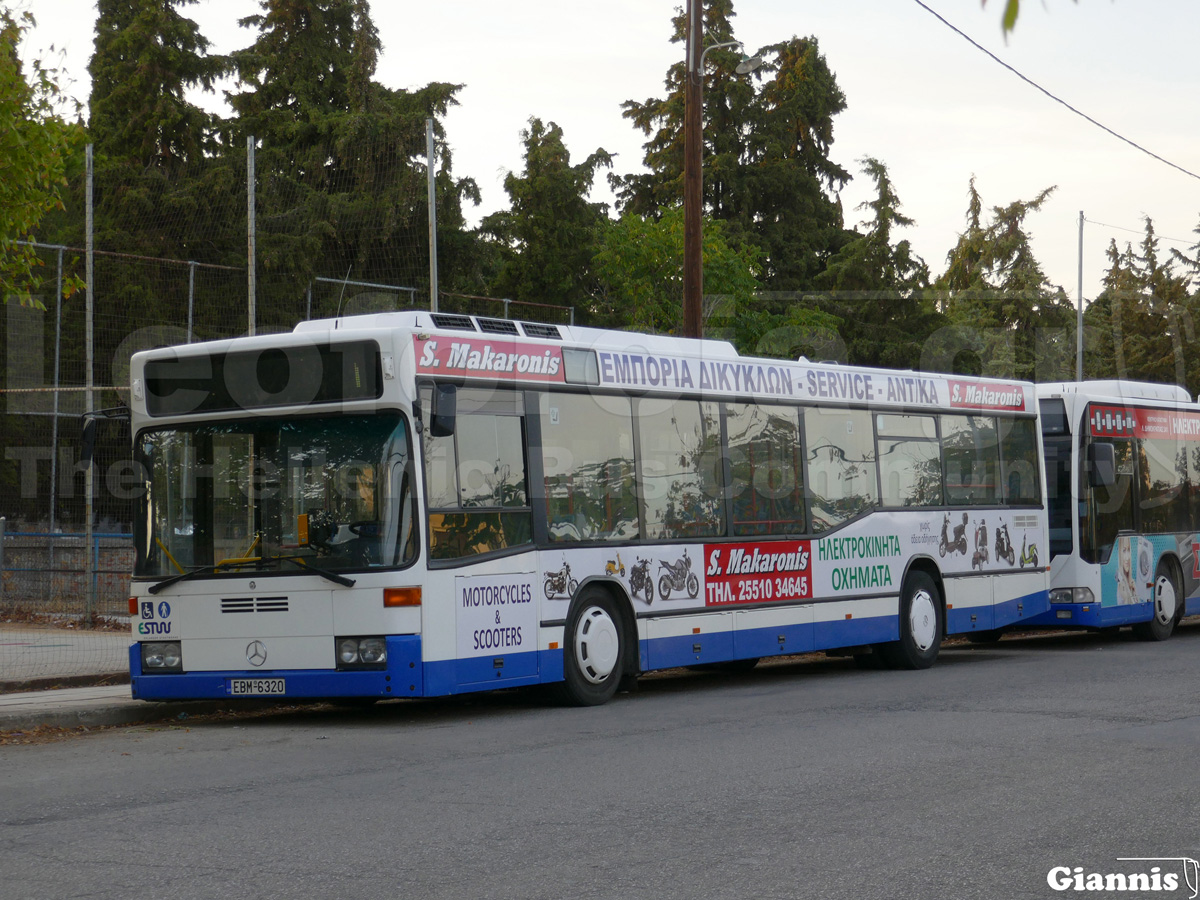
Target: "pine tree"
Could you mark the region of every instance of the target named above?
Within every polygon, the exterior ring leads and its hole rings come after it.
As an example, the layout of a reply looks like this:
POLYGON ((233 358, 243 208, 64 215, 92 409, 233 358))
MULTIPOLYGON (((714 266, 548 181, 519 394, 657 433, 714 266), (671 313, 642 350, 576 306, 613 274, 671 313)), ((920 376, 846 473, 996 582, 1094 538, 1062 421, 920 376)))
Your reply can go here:
POLYGON ((606 216, 606 205, 587 201, 599 168, 611 166, 611 156, 600 147, 579 164, 572 165, 561 128, 553 122, 544 123, 535 116, 521 135, 524 146, 524 172, 507 174, 504 185, 512 207, 485 218, 480 229, 499 242, 501 258, 500 269, 491 288, 493 293, 516 300, 586 308, 595 290, 591 264, 606 216))
POLYGON ((1066 335, 1072 335, 1073 310, 1064 290, 1050 283, 1034 253, 1025 225, 1026 217, 1040 210, 1056 188, 1051 186, 1030 200, 1016 201, 1004 207, 993 207, 991 222, 982 223, 983 204, 972 177, 969 188, 967 227, 947 259, 947 269, 934 284, 940 292, 939 302, 959 332, 955 339, 961 340, 978 355, 978 364, 967 364, 967 370, 979 374, 1046 380, 1066 377, 1073 352, 1066 335))
POLYGON ((224 60, 206 54, 209 44, 194 21, 183 16, 178 9, 197 0, 99 0, 94 53, 88 67, 92 79, 89 130, 97 156, 134 162, 141 168, 158 167, 175 176, 190 162, 198 161, 208 144, 211 116, 185 99, 185 91, 198 86, 211 91, 215 79, 223 73, 224 60))
POLYGON ((922 341, 942 320, 924 295, 929 285, 929 270, 906 239, 893 243, 893 229, 913 226, 913 220, 900 212, 901 205, 884 163, 868 156, 862 160, 863 173, 875 183, 876 197, 860 204, 858 208, 871 212, 871 217, 860 225, 864 229, 840 250, 816 279, 817 287, 829 292, 812 298, 814 306, 838 318, 851 363, 913 368, 919 364, 922 341))
MULTIPOLYGON (((845 108, 845 99, 814 37, 794 38, 762 48, 763 65, 749 77, 734 73, 740 56, 724 49, 710 52, 704 79, 704 202, 707 215, 727 223, 730 240, 743 238, 760 248, 765 287, 772 292, 806 290, 847 239, 835 194, 851 176, 830 158, 834 117, 845 108)), ((621 211, 653 216, 679 202, 682 195, 684 63, 672 65, 666 79, 667 97, 625 102, 625 116, 648 136, 644 161, 650 173, 615 179, 621 211)), ((705 45, 733 40, 733 0, 715 0, 704 8, 705 45)), ((685 16, 675 16, 672 42, 684 42, 685 16)))

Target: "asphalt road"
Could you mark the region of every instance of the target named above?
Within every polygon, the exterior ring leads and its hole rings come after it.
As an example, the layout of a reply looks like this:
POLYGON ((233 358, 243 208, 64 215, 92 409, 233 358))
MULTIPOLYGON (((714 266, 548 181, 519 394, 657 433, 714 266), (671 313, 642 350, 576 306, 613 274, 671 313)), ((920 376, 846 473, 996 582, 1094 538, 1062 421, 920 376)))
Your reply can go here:
POLYGON ((597 709, 559 709, 519 691, 445 701, 397 702, 358 712, 318 708, 120 729, 46 745, 0 747, 0 898, 549 898, 945 898, 1190 896, 1178 862, 1118 862, 1119 857, 1200 857, 1195 753, 1200 749, 1200 624, 1188 624, 1166 644, 1141 644, 1127 634, 1050 636, 946 651, 936 668, 914 673, 857 671, 848 660, 772 661, 747 674, 680 673, 645 679, 640 690, 597 709), (1104 873, 1151 873, 1179 873, 1179 890, 1140 894, 1056 892, 1046 876, 1055 865, 1104 873))

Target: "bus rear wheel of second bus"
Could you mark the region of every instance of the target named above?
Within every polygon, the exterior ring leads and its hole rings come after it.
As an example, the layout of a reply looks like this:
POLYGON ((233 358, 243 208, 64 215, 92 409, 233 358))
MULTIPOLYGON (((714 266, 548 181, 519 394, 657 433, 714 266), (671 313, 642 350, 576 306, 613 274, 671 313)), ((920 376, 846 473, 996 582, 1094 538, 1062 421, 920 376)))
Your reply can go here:
POLYGON ((877 646, 877 651, 885 665, 894 669, 922 669, 930 667, 936 659, 940 648, 943 629, 942 610, 938 588, 930 576, 922 571, 912 571, 906 577, 900 601, 899 618, 900 637, 898 641, 877 646))
POLYGON ((1132 630, 1138 639, 1148 641, 1162 641, 1170 637, 1176 623, 1179 593, 1173 567, 1168 561, 1164 560, 1158 564, 1154 585, 1152 618, 1148 621, 1135 624, 1132 630))
POLYGON ((625 643, 621 616, 612 597, 605 591, 593 588, 581 595, 567 622, 564 652, 564 680, 560 692, 563 699, 572 705, 585 706, 601 705, 609 700, 616 691, 624 672, 625 643))

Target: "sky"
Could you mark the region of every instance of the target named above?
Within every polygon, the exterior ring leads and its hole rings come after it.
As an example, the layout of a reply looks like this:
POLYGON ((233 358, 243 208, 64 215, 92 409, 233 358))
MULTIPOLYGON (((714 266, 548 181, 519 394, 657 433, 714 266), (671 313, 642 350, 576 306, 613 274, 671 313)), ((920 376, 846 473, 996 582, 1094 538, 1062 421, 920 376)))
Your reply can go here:
MULTIPOLYGON (((1050 279, 1077 299, 1080 211, 1084 216, 1084 301, 1098 293, 1110 240, 1139 243, 1147 215, 1162 239, 1160 253, 1200 241, 1200 180, 1154 159, 1086 121, 1003 68, 912 0, 735 0, 734 34, 751 50, 795 36, 815 36, 846 97, 847 109, 835 119, 831 157, 857 176, 840 194, 849 226, 868 217, 856 207, 873 196, 858 160, 870 155, 886 163, 904 212, 916 225, 901 232, 936 275, 965 225, 968 183, 973 175, 986 209, 1034 197, 1043 189, 1057 186, 1049 202, 1027 222, 1037 255, 1050 279)), ((436 80, 465 85, 445 123, 455 176, 476 179, 483 204, 467 214, 472 222, 507 204, 503 176, 522 169, 520 133, 532 116, 558 123, 575 162, 601 147, 615 155, 615 173, 640 171, 645 137, 622 117, 621 102, 663 96, 666 71, 684 50, 670 41, 672 15, 683 0, 612 0, 602 5, 556 0, 456 0, 440 3, 374 0, 371 10, 384 46, 375 78, 390 88, 415 88, 436 80)), ((1003 0, 923 0, 931 8, 1029 79, 1112 130, 1190 172, 1200 174, 1199 68, 1194 65, 1194 42, 1200 34, 1200 4, 1192 0, 1025 0, 1015 31, 1004 37, 1000 24, 1003 0)), ((68 91, 86 102, 95 10, 92 0, 19 0, 39 21, 23 52, 60 63, 69 78, 68 91)), ((258 10, 254 0, 203 0, 184 9, 220 53, 248 45, 254 36, 235 21, 258 10)), ((612 202, 602 178, 591 199, 612 202)), ((220 97, 196 101, 220 109, 220 97)))

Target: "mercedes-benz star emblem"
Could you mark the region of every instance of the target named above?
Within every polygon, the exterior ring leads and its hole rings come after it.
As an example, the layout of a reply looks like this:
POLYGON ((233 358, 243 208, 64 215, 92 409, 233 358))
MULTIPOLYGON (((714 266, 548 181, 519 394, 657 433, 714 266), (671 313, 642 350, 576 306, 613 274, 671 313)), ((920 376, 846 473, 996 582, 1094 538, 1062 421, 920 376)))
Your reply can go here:
POLYGON ((267 658, 267 649, 264 643, 257 639, 246 646, 246 659, 252 666, 259 667, 263 665, 267 658))

